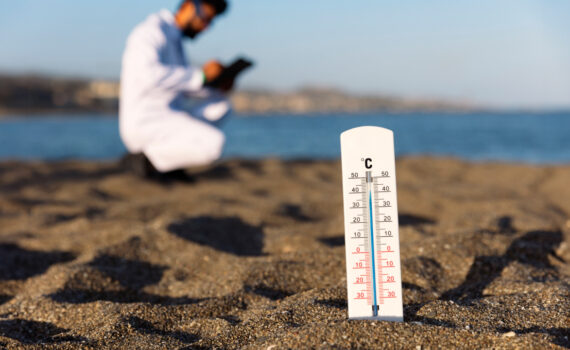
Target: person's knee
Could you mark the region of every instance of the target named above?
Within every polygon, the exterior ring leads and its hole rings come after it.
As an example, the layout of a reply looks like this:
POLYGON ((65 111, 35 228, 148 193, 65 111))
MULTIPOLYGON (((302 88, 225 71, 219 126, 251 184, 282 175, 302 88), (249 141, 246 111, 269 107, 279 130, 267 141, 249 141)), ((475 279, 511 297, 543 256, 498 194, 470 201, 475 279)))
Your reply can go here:
POLYGON ((225 135, 219 131, 208 135, 208 141, 207 139, 208 146, 204 147, 203 154, 203 162, 206 164, 213 162, 221 158, 222 153, 225 142, 225 135))
POLYGON ((181 127, 176 129, 177 133, 168 135, 158 139, 146 146, 144 152, 156 169, 162 172, 187 167, 207 165, 217 160, 221 157, 225 141, 225 136, 222 131, 206 124, 197 124, 188 129, 181 127))
POLYGON ((205 119, 211 122, 219 122, 229 114, 231 110, 231 104, 228 99, 223 98, 211 103, 204 107, 203 111, 203 115, 205 119))

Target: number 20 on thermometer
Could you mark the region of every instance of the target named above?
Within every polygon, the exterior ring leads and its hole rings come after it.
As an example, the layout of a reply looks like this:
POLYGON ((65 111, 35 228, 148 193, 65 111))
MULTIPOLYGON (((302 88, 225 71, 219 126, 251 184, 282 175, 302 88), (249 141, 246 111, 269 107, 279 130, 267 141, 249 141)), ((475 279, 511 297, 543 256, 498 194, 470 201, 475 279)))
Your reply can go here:
POLYGON ((397 202, 393 132, 385 128, 370 126, 364 126, 347 130, 341 134, 341 152, 343 188, 348 305, 349 319, 363 319, 397 321, 403 321, 401 277, 397 202))

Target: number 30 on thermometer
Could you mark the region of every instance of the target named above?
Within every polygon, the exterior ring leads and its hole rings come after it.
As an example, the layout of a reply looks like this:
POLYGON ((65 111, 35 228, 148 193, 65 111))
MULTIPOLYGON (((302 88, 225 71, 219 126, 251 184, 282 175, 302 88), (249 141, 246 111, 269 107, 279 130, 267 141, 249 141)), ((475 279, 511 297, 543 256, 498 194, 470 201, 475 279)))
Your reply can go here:
POLYGON ((341 153, 343 184, 344 215, 347 279, 348 309, 349 319, 363 319, 397 321, 403 321, 401 277, 397 202, 393 132, 387 129, 373 126, 364 126, 347 130, 341 134, 341 153))

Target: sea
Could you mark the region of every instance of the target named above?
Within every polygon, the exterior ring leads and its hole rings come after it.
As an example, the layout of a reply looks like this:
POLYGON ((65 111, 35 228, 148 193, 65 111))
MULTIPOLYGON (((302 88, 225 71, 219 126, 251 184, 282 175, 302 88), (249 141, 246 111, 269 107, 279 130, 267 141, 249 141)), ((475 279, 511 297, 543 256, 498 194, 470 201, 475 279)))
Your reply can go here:
MULTIPOLYGON (((340 157, 339 133, 351 128, 368 125, 384 127, 394 131, 396 156, 417 155, 450 156, 474 162, 494 161, 539 164, 570 164, 570 116, 570 112, 448 113, 435 112, 415 113, 320 114, 314 115, 274 115, 252 116, 239 115, 231 117, 221 126, 227 137, 223 158, 257 159, 271 157, 286 159, 336 159, 340 157)), ((93 115, 61 115, 9 116, 0 119, 0 160, 38 160, 55 161, 72 159, 89 160, 111 160, 119 158, 127 152, 119 137, 117 116, 93 115)))

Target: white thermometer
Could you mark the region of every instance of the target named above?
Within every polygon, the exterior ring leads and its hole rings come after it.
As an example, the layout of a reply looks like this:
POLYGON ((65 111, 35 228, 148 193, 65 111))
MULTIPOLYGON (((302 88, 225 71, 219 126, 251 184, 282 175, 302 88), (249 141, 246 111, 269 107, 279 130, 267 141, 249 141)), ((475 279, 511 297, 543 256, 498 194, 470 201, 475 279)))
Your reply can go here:
POLYGON ((348 306, 349 319, 362 319, 396 321, 403 321, 400 252, 393 131, 384 128, 371 126, 364 126, 347 130, 341 134, 341 152, 343 187, 348 306))

